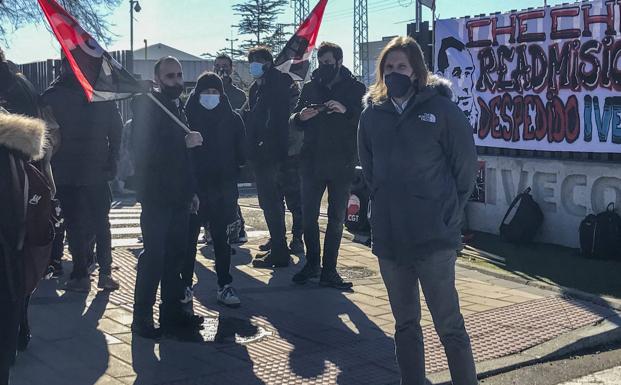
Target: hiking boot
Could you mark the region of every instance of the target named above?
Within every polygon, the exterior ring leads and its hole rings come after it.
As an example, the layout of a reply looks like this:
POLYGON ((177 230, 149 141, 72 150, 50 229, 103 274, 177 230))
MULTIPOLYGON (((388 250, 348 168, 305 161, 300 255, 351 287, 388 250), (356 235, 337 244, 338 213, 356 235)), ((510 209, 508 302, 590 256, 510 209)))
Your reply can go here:
POLYGON ((254 268, 277 268, 288 267, 290 260, 289 254, 280 256, 276 255, 271 250, 264 255, 260 255, 255 258, 252 263, 254 268))
POLYGON ((189 286, 185 288, 184 293, 184 298, 183 298, 179 301, 184 304, 190 303, 192 300, 194 295, 193 290, 194 289, 190 286, 189 286))
POLYGON ((79 292, 83 293, 87 293, 90 291, 91 283, 89 277, 79 278, 80 279, 73 278, 66 282, 63 289, 67 291, 79 292))
POLYGON ((162 337, 162 331, 160 328, 156 328, 152 320, 148 319, 139 320, 135 319, 132 323, 131 328, 132 333, 144 338, 156 340, 162 337))
POLYGON ((221 304, 230 307, 235 308, 240 306, 241 302, 238 295, 233 287, 229 285, 225 285, 224 287, 220 288, 217 292, 217 301, 221 304))
POLYGON ((267 240, 267 242, 259 246, 259 250, 262 251, 266 252, 271 250, 272 245, 271 238, 267 240))
POLYGON ((98 288, 105 290, 112 291, 118 290, 120 288, 120 284, 117 280, 113 279, 111 275, 100 275, 99 278, 98 284, 98 288))
POLYGON ((336 270, 337 269, 331 270, 327 270, 323 269, 321 272, 320 281, 320 285, 323 286, 335 288, 341 290, 350 290, 353 286, 352 282, 347 282, 343 280, 336 270))
POLYGON ((305 250, 304 247, 304 243, 301 237, 294 237, 290 243, 289 246, 290 253, 295 255, 299 254, 303 254, 305 250))
POLYGON ((303 284, 307 283, 311 279, 320 277, 321 270, 319 265, 313 265, 306 263, 304 267, 297 273, 293 276, 292 281, 298 284, 303 284))

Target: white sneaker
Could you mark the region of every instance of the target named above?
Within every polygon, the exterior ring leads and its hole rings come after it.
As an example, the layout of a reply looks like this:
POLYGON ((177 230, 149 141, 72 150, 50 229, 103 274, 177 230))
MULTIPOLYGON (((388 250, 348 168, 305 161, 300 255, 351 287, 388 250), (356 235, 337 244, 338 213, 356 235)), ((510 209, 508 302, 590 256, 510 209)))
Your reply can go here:
POLYGON ((185 290, 184 294, 184 298, 180 300, 181 303, 186 304, 192 301, 193 297, 193 291, 192 287, 186 287, 185 290))
POLYGON ((218 290, 217 295, 217 301, 221 304, 230 307, 240 307, 241 302, 234 288, 229 285, 225 285, 224 287, 218 290))

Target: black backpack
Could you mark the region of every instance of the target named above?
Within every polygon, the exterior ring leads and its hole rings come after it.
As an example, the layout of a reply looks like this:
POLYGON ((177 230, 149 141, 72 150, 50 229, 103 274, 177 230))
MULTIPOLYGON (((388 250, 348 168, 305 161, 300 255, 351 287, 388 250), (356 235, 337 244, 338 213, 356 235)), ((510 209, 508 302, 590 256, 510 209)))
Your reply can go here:
POLYGON ((606 211, 596 215, 592 214, 588 215, 581 223, 579 229, 580 244, 581 254, 588 258, 617 259, 621 259, 621 218, 615 211, 614 203, 610 203, 606 211))
POLYGON ((530 194, 532 188, 528 187, 526 190, 518 195, 511 204, 506 214, 503 219, 499 230, 501 238, 506 241, 517 243, 527 243, 532 241, 543 223, 543 214, 541 209, 530 194))

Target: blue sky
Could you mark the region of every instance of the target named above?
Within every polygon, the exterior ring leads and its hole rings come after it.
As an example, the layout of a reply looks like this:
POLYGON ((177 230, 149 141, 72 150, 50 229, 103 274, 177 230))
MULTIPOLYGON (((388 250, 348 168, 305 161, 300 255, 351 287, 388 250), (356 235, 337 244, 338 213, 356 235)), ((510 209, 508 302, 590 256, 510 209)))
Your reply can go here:
MULTIPOLYGON (((214 53, 222 48, 231 46, 224 40, 233 34, 235 38, 242 38, 231 25, 238 21, 230 7, 239 0, 141 0, 142 12, 135 14, 134 33, 135 48, 139 48, 144 44, 142 40, 147 39, 148 44, 163 43, 196 55, 207 52, 214 53)), ((415 14, 414 0, 368 0, 369 12, 369 40, 379 40, 384 36, 406 34, 406 20, 413 19, 415 14)), ((10 46, 7 50, 7 57, 18 63, 24 63, 58 57, 59 47, 54 38, 45 28, 42 23, 26 26, 9 37, 10 46)), ((329 40, 341 45, 345 52, 345 64, 351 67, 353 32, 353 0, 329 0, 318 41, 329 40)), ((438 5, 436 16, 441 19, 446 18, 542 6, 544 0, 436 0, 438 5)), ((108 20, 114 24, 112 29, 117 36, 108 50, 129 49, 129 0, 123 0, 121 6, 112 13, 108 20)), ((285 13, 281 15, 279 21, 290 24, 293 20, 293 8, 287 7, 285 13)), ((431 12, 424 7, 423 15, 425 20, 431 20, 431 12)), ((563 0, 548 0, 548 5, 561 4, 563 0)), ((311 0, 312 8, 317 0, 311 0)))

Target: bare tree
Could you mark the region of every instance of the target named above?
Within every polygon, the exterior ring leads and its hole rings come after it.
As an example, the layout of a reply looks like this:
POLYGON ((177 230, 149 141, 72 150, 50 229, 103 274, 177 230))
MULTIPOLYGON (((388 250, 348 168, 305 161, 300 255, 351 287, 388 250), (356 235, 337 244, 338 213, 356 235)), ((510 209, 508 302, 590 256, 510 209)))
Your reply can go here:
POLYGON ((240 34, 251 35, 254 37, 246 40, 241 45, 241 49, 246 49, 256 45, 271 45, 273 42, 274 35, 278 33, 277 17, 284 12, 283 7, 288 4, 288 0, 246 0, 242 3, 236 4, 232 7, 236 15, 241 17, 238 27, 240 34))
MULTIPOLYGON (((121 0, 58 0, 59 3, 72 15, 79 21, 83 28, 89 32, 94 38, 105 44, 109 44, 115 35, 110 31, 111 24, 105 20, 109 16, 113 9, 120 5, 121 0)), ((10 34, 20 27, 32 23, 37 23, 43 21, 44 17, 36 0, 0 0, 0 40, 8 45, 10 34)))

